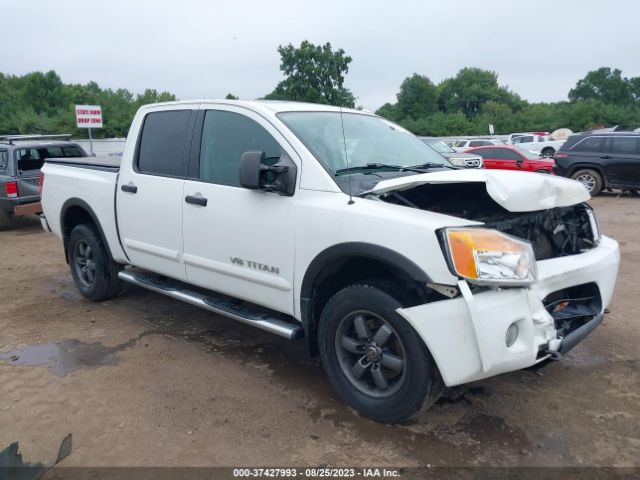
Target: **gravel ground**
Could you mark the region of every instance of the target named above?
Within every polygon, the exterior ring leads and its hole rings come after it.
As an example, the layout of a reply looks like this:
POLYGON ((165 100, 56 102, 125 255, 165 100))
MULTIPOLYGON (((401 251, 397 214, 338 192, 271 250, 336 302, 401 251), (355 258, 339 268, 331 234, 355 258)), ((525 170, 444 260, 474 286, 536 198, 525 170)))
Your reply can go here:
POLYGON ((640 364, 637 310, 640 306, 637 274, 640 267, 640 199, 604 194, 592 201, 604 232, 621 242, 622 263, 613 303, 603 325, 565 358, 538 371, 518 371, 455 389, 407 425, 386 426, 362 418, 341 403, 333 393, 318 362, 308 359, 302 346, 132 286, 112 301, 96 304, 83 299, 73 286, 60 243, 53 235, 42 232, 37 218, 23 218, 14 229, 0 235, 0 364, 0 449, 18 440, 25 461, 52 462, 64 435, 73 433, 73 450, 61 466, 234 466, 263 465, 508 466, 639 466, 640 364))

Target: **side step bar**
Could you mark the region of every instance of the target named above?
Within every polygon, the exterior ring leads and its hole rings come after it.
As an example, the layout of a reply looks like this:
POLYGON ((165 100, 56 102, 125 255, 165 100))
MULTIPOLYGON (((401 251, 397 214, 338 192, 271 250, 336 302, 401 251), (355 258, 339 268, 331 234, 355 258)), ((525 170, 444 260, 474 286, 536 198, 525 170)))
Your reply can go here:
POLYGON ((223 296, 218 296, 212 292, 205 294, 189 289, 190 285, 147 272, 124 270, 117 274, 121 280, 165 295, 170 297, 233 319, 294 341, 304 337, 304 331, 301 325, 292 323, 263 311, 247 307, 243 301, 239 305, 223 296))

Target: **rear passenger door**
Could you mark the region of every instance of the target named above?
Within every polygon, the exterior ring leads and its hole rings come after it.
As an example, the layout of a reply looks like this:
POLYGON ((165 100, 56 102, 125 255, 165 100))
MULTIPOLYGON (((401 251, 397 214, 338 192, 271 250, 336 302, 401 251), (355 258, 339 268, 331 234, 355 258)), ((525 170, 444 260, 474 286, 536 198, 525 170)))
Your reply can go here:
POLYGON ((618 185, 626 185, 632 187, 640 185, 640 143, 638 137, 632 136, 617 136, 610 139, 610 154, 602 156, 605 162, 607 176, 609 181, 618 185))
POLYGON ((132 264, 180 280, 186 279, 186 271, 182 259, 183 247, 182 224, 183 193, 188 161, 188 153, 195 114, 191 107, 178 109, 173 106, 165 110, 150 112, 145 117, 131 162, 125 161, 119 175, 116 196, 116 209, 119 232, 123 247, 132 264))
POLYGON ((274 164, 281 155, 288 155, 299 167, 299 159, 281 134, 266 120, 254 112, 236 106, 221 106, 216 109, 202 109, 196 124, 188 177, 186 181, 183 204, 184 220, 184 258, 189 282, 288 314, 293 314, 293 229, 295 196, 289 197, 267 192, 249 190, 241 187, 239 181, 239 168, 241 155, 247 151, 265 151, 268 163, 274 164))

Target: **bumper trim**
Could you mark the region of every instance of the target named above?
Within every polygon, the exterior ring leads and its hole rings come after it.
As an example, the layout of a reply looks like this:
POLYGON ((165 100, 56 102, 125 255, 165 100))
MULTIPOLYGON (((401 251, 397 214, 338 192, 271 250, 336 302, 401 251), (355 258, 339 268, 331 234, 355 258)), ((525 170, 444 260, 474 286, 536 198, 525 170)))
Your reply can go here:
POLYGON ((559 351, 561 354, 565 354, 573 348, 585 338, 602 323, 604 316, 601 312, 588 322, 567 335, 562 340, 559 351))

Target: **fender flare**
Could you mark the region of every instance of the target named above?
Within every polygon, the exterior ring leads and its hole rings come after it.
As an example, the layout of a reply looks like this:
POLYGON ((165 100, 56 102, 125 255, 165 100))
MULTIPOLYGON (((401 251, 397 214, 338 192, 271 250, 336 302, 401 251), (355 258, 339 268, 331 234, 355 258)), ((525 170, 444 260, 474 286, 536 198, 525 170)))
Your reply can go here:
POLYGON ((110 260, 113 261, 113 257, 111 253, 109 245, 107 241, 100 223, 95 213, 88 203, 81 199, 76 197, 71 198, 66 200, 61 209, 60 218, 60 224, 65 254, 65 257, 68 264, 68 247, 67 249, 68 235, 66 229, 64 220, 69 210, 73 207, 78 207, 86 211, 96 226, 101 240, 106 250, 110 260))
POLYGON ((305 331, 309 349, 313 354, 315 347, 311 344, 314 336, 309 334, 315 329, 315 319, 312 318, 311 305, 313 297, 313 289, 317 279, 323 268, 328 264, 338 260, 353 258, 365 258, 381 262, 398 271, 415 281, 425 285, 431 281, 427 273, 410 259, 394 250, 379 245, 362 242, 347 242, 334 245, 320 252, 311 262, 307 268, 302 281, 300 292, 300 302, 301 320, 305 331))

